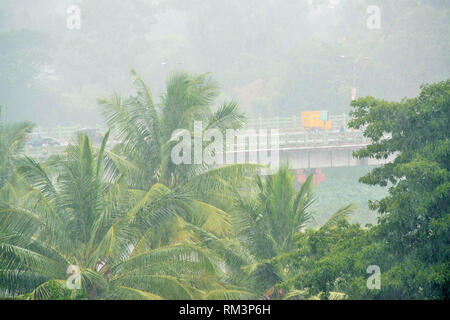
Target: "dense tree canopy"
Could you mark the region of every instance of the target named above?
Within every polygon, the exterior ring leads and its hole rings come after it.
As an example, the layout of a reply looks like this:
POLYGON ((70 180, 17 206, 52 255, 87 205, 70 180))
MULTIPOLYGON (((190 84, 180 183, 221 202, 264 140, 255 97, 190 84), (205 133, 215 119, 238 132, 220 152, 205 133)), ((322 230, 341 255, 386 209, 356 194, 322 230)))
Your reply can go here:
POLYGON ((364 128, 364 134, 372 140, 371 144, 355 153, 357 157, 387 158, 394 155, 394 161, 374 169, 359 181, 389 187, 389 195, 381 200, 372 202, 370 206, 381 214, 378 225, 363 229, 358 225, 350 225, 346 220, 338 220, 336 224, 331 226, 327 223, 315 231, 311 230, 298 236, 298 249, 279 259, 293 263, 297 273, 283 284, 284 288, 292 285, 301 290, 298 295, 308 297, 318 295, 323 298, 330 298, 332 292, 340 292, 352 299, 449 299, 450 264, 449 237, 450 228, 449 203, 450 182, 449 167, 449 140, 448 121, 450 117, 450 80, 425 86, 418 97, 397 102, 390 102, 369 97, 363 98, 353 102, 353 118, 348 125, 354 128, 364 128), (381 289, 369 290, 366 285, 366 269, 372 265, 378 266, 381 271, 381 289))
MULTIPOLYGON (((399 103, 392 103, 368 97, 353 103, 354 109, 354 119, 349 125, 355 128, 365 126, 365 135, 372 139, 373 143, 368 147, 357 152, 355 156, 384 158, 396 154, 395 160, 391 163, 375 169, 369 174, 361 178, 362 182, 370 184, 389 185, 389 196, 371 205, 382 214, 379 227, 380 237, 387 242, 390 253, 412 264, 417 261, 416 270, 430 263, 429 281, 433 284, 426 295, 444 297, 449 295, 448 280, 449 261, 450 253, 449 249, 450 177, 449 166, 450 144, 449 126, 450 112, 450 80, 435 84, 424 86, 419 96, 413 99, 406 99, 399 103)), ((414 285, 418 290, 419 284, 414 285)))
POLYGON ((362 130, 372 143, 354 153, 355 157, 392 158, 391 162, 373 169, 359 180, 363 183, 388 187, 388 196, 369 205, 381 215, 376 225, 349 224, 347 217, 356 210, 353 204, 345 205, 317 228, 310 225, 317 213, 313 210, 314 192, 312 175, 296 189, 295 174, 287 167, 281 167, 274 175, 264 176, 257 174, 258 165, 175 165, 170 156, 173 130, 183 128, 192 133, 194 120, 205 121, 204 129, 240 128, 245 120, 235 102, 225 102, 214 108, 219 89, 209 76, 177 72, 168 79, 166 89, 159 102, 154 102, 151 89, 136 72, 132 71, 136 93, 128 98, 115 94, 99 101, 107 122, 119 140, 113 147, 108 145, 110 130, 100 146, 94 146, 86 134, 78 134, 64 152, 40 162, 23 155, 24 140, 33 128, 32 124, 0 122, 0 296, 24 299, 400 299, 449 299, 450 246, 449 241, 449 150, 450 80, 423 86, 418 97, 395 102, 369 97, 354 100, 349 127, 362 130), (74 267, 79 268, 80 289, 70 290, 66 281, 74 267), (375 266, 381 273, 380 288, 367 286, 370 269, 375 266))

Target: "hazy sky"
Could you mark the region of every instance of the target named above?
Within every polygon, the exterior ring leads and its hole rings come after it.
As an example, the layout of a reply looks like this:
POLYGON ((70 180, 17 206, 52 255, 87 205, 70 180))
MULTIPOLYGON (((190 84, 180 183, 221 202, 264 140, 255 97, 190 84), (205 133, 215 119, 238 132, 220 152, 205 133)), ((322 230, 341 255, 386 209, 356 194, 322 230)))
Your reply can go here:
POLYGON ((413 0, 385 1, 350 0, 346 1, 272 0, 169 0, 163 1, 87 0, 0 0, 0 102, 9 120, 28 119, 46 125, 79 123, 94 124, 103 121, 96 106, 96 99, 116 91, 125 95, 133 92, 129 72, 132 67, 144 78, 157 96, 163 91, 166 77, 175 69, 184 69, 195 74, 208 72, 223 88, 223 97, 236 99, 249 116, 270 117, 276 115, 291 116, 309 108, 328 110, 333 113, 348 112, 352 86, 356 88, 357 96, 370 95, 391 100, 414 96, 422 83, 439 81, 448 78, 450 73, 449 0, 417 1, 413 0), (80 12, 67 10, 74 4, 80 12), (73 23, 79 17, 80 29, 73 23))

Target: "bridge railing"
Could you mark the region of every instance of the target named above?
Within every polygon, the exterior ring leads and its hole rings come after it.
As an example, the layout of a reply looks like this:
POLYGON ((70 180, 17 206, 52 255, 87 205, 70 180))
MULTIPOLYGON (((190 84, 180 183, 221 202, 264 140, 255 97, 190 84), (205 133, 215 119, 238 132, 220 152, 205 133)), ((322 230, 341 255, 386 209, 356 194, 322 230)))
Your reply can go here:
POLYGON ((42 160, 49 157, 50 156, 58 154, 62 154, 67 147, 68 146, 45 146, 35 147, 26 145, 24 149, 23 155, 33 158, 37 160, 42 160))
POLYGON ((279 134, 279 142, 280 148, 293 147, 314 147, 347 145, 362 144, 368 144, 370 140, 363 136, 362 132, 356 131, 332 132, 322 131, 324 132, 317 132, 299 131, 283 132, 279 134))
MULTIPOLYGON (((301 116, 294 116, 287 117, 255 118, 248 119, 247 123, 246 128, 253 129, 276 129, 293 130, 297 130, 301 129, 301 116)), ((341 114, 330 115, 329 119, 331 120, 332 124, 331 130, 339 130, 341 127, 346 128, 348 117, 345 113, 341 114)))
MULTIPOLYGON (((301 117, 296 116, 288 117, 276 117, 268 119, 257 118, 249 119, 245 128, 254 130, 265 129, 279 129, 279 142, 280 148, 297 147, 314 147, 353 144, 366 144, 370 141, 364 137, 361 131, 348 130, 346 125, 347 119, 346 113, 338 115, 329 115, 332 122, 332 128, 328 131, 310 131, 302 130, 301 125, 301 117), (341 131, 341 126, 345 129, 341 131)), ((58 126, 50 128, 37 127, 34 131, 38 133, 43 137, 50 137, 58 139, 65 144, 70 143, 74 136, 75 132, 79 131, 85 127, 79 126, 66 127, 58 126)), ((45 158, 51 155, 61 153, 67 146, 54 146, 36 147, 26 146, 23 154, 39 159, 45 158)), ((97 128, 100 132, 105 132, 106 128, 99 125, 93 128, 97 128)))
MULTIPOLYGON (((82 126, 64 126, 46 127, 36 126, 33 132, 40 134, 43 137, 49 137, 64 141, 70 141, 74 137, 75 133, 81 130, 87 128, 82 126)), ((88 128, 97 129, 102 132, 106 131, 105 127, 99 125, 88 128)))
MULTIPOLYGON (((328 146, 338 146, 355 145, 368 144, 370 140, 363 136, 362 132, 358 131, 331 132, 325 131, 317 132, 299 131, 293 131, 289 132, 278 132, 279 149, 305 147, 311 147, 309 148, 328 146)), ((42 146, 38 147, 26 146, 24 152, 25 155, 38 159, 43 159, 55 154, 58 154, 63 152, 67 146, 42 146)), ((237 147, 242 150, 248 149, 250 148, 248 139, 241 139, 245 142, 237 147)))
MULTIPOLYGON (((281 129, 289 131, 294 130, 301 130, 301 116, 292 116, 290 117, 257 118, 248 119, 246 127, 248 129, 281 129)), ((74 133, 81 130, 86 127, 80 126, 67 126, 45 127, 37 126, 34 131, 44 137, 51 137, 59 140, 68 141, 74 137, 74 133)), ((342 127, 346 128, 346 125, 348 118, 346 114, 337 114, 329 116, 332 123, 331 131, 338 130, 342 127)), ((106 127, 99 125, 92 127, 102 132, 106 131, 106 127)))

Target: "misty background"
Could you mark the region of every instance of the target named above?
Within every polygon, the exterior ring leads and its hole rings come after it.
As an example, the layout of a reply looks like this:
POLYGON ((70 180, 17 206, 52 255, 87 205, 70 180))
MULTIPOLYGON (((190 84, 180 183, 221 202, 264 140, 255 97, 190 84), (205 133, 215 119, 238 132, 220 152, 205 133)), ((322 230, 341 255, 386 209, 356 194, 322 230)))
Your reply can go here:
POLYGON ((369 95, 388 100, 399 100, 417 95, 421 84, 440 81, 450 77, 450 0, 370 0, 323 0, 319 1, 299 0, 163 0, 159 1, 85 0, 0 0, 0 103, 3 107, 3 117, 10 121, 29 120, 44 126, 81 124, 92 125, 103 122, 95 100, 112 93, 129 94, 133 88, 129 70, 133 68, 144 78, 157 98, 164 87, 166 78, 173 70, 182 69, 196 73, 210 73, 223 89, 223 98, 236 99, 248 117, 299 116, 301 111, 313 108, 337 113, 348 112, 352 85, 356 87, 358 97, 369 95), (66 25, 68 17, 67 8, 73 4, 81 8, 81 30, 70 30, 66 25), (369 30, 365 24, 370 15, 366 11, 371 4, 381 7, 381 29, 369 30))

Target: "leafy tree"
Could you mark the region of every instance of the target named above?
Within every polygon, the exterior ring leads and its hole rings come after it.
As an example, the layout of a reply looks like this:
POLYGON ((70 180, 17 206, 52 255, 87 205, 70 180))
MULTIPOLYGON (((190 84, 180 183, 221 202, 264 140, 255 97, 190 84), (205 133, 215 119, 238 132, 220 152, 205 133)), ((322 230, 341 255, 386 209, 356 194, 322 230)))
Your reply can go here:
POLYGON ((207 292, 224 287, 217 282, 217 266, 205 249, 199 245, 199 227, 186 222, 182 217, 182 213, 196 214, 199 205, 186 194, 171 190, 160 184, 154 184, 145 192, 129 189, 123 176, 112 176, 108 174, 105 150, 108 133, 100 149, 94 149, 86 136, 78 136, 78 144, 69 147, 64 155, 54 157, 44 164, 40 164, 29 158, 24 159, 18 170, 25 186, 23 190, 17 190, 19 195, 14 203, 0 201, 0 286, 2 294, 9 296, 19 296, 29 299, 71 298, 160 299, 182 299, 201 298, 207 292), (69 292, 66 287, 66 271, 69 265, 79 266, 82 286, 81 291, 69 292))
POLYGON ((367 175, 361 178, 361 182, 373 185, 390 186, 388 197, 372 203, 371 207, 381 213, 379 234, 380 240, 385 242, 389 252, 397 257, 399 261, 398 269, 402 270, 405 263, 411 269, 402 281, 402 272, 397 273, 396 278, 404 284, 398 293, 397 298, 419 297, 434 298, 449 297, 448 274, 450 257, 449 244, 449 229, 450 225, 449 206, 450 181, 449 160, 450 144, 448 126, 450 115, 450 79, 439 83, 423 86, 419 96, 412 99, 405 99, 397 103, 384 101, 369 97, 352 102, 354 119, 348 125, 353 128, 364 128, 364 135, 374 141, 368 146, 354 154, 358 157, 372 157, 380 159, 395 156, 394 161, 373 170, 367 175), (426 285, 420 281, 420 270, 424 265, 432 270, 429 278, 430 284, 426 285))
POLYGON ((277 260, 282 264, 291 266, 293 271, 278 287, 290 291, 286 298, 333 299, 448 299, 449 293, 449 184, 448 160, 449 148, 448 123, 450 108, 450 80, 423 86, 421 94, 416 98, 393 102, 367 97, 353 102, 352 119, 348 126, 357 129, 362 128, 366 137, 372 140, 372 144, 354 153, 357 158, 371 157, 382 159, 393 157, 393 161, 374 169, 359 181, 372 185, 389 186, 389 195, 378 201, 369 202, 369 206, 381 214, 378 225, 363 228, 356 224, 352 225, 341 217, 335 216, 318 229, 297 234, 297 248, 287 254, 278 256, 277 260), (367 268, 372 265, 380 266, 381 273, 381 287, 378 291, 367 288, 367 268))
POLYGON ((373 299, 379 296, 379 290, 369 290, 366 285, 368 275, 366 271, 369 265, 379 265, 382 271, 388 266, 392 265, 392 257, 386 256, 384 248, 381 243, 374 241, 373 229, 367 228, 362 228, 357 224, 349 224, 347 217, 335 215, 317 230, 310 229, 303 233, 296 234, 297 248, 288 254, 278 257, 282 263, 290 263, 293 271, 288 279, 278 286, 285 289, 294 288, 286 298, 293 299, 373 299))

